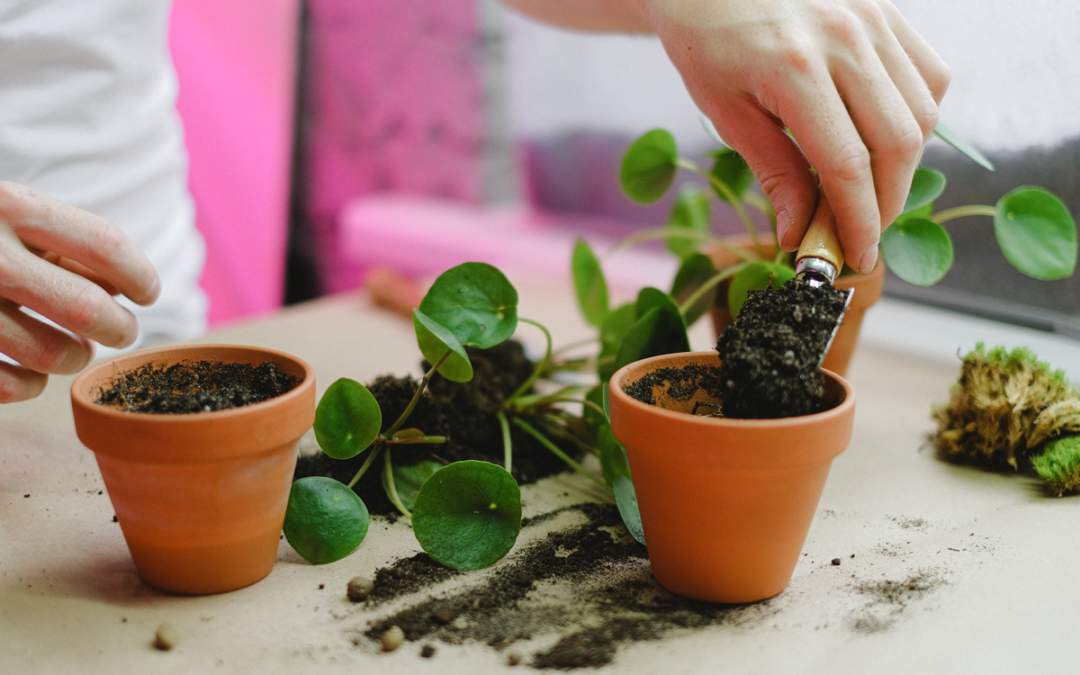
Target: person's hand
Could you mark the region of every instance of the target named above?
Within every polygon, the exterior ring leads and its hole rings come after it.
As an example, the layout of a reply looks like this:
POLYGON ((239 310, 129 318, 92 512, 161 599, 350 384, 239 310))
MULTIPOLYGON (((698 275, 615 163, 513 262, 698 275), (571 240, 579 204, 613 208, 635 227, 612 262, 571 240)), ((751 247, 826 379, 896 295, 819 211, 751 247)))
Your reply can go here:
POLYGON ((838 235, 849 266, 866 273, 874 268, 880 234, 901 212, 923 149, 938 120, 938 105, 950 81, 949 69, 887 0, 639 0, 647 21, 660 38, 698 106, 713 122, 722 138, 745 158, 777 212, 779 242, 786 251, 798 248, 818 200, 818 181, 836 216, 838 235))
POLYGON ((152 264, 120 229, 108 221, 24 186, 0 181, 0 352, 22 365, 14 365, 0 360, 0 404, 37 397, 46 386, 48 373, 69 374, 80 371, 94 355, 93 341, 119 349, 131 345, 138 337, 136 318, 111 297, 120 293, 143 306, 156 301, 161 284, 152 264), (29 308, 72 332, 66 333, 22 311, 29 308))

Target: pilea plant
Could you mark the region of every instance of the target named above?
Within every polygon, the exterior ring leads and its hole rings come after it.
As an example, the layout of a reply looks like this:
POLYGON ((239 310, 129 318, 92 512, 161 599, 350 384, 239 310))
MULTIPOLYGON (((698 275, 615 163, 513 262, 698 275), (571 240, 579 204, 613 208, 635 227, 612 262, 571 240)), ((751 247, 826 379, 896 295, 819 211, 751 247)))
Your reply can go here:
POLYGON ((579 367, 575 362, 555 363, 550 333, 539 323, 517 316, 518 292, 498 269, 484 263, 466 263, 447 271, 436 280, 412 316, 419 350, 430 364, 406 409, 395 421, 383 430, 383 410, 368 387, 345 377, 331 384, 318 404, 314 428, 317 441, 325 455, 342 460, 369 453, 349 484, 322 476, 305 477, 293 483, 283 531, 296 551, 314 564, 333 562, 351 553, 365 539, 369 517, 367 508, 352 488, 368 470, 379 470, 388 499, 411 521, 419 544, 437 561, 460 570, 487 567, 502 558, 513 547, 521 527, 521 489, 510 473, 513 457, 510 426, 516 426, 602 487, 617 488, 617 477, 629 475, 624 454, 604 425, 604 414, 599 404, 582 399, 586 387, 570 384, 551 387, 548 393, 533 392, 537 381, 560 371, 579 367), (454 382, 466 382, 473 378, 473 367, 466 348, 489 349, 513 336, 519 322, 532 324, 545 333, 547 349, 531 375, 503 404, 497 418, 502 429, 504 465, 472 460, 444 464, 430 459, 405 466, 394 463, 395 448, 405 444, 445 444, 447 438, 410 425, 410 419, 435 373, 454 382), (588 471, 550 439, 551 434, 567 438, 583 450, 600 455, 604 479, 588 471), (573 433, 583 420, 556 404, 578 402, 590 411, 591 433, 573 433))
MULTIPOLYGON (((664 129, 655 129, 638 138, 627 150, 620 168, 620 184, 629 198, 642 205, 656 202, 669 191, 680 168, 704 178, 707 188, 687 184, 679 191, 665 226, 640 232, 618 243, 612 250, 654 239, 665 239, 668 248, 683 260, 674 292, 693 290, 695 301, 723 282, 731 278, 727 301, 735 317, 748 290, 779 285, 794 275, 790 255, 780 249, 776 241, 776 219, 771 204, 762 194, 748 190, 755 179, 741 156, 726 146, 711 153, 712 165, 708 170, 679 154, 674 138, 664 129), (710 233, 710 200, 718 199, 732 207, 746 230, 750 243, 749 247, 710 233), (701 254, 703 243, 727 250, 740 260, 726 269, 715 270, 710 258, 701 254), (763 213, 771 227, 771 239, 766 242, 747 208, 763 213)), ((992 216, 996 239, 1007 260, 1022 273, 1041 280, 1063 279, 1072 275, 1077 259, 1076 225, 1065 204, 1041 187, 1021 186, 1005 194, 994 206, 970 205, 934 212, 933 203, 946 189, 946 176, 936 169, 920 167, 915 173, 903 214, 882 234, 880 249, 888 268, 904 281, 923 286, 936 285, 953 266, 953 243, 941 224, 967 216, 992 216)), ((971 158, 992 171, 992 165, 983 155, 941 124, 934 133, 971 158)))

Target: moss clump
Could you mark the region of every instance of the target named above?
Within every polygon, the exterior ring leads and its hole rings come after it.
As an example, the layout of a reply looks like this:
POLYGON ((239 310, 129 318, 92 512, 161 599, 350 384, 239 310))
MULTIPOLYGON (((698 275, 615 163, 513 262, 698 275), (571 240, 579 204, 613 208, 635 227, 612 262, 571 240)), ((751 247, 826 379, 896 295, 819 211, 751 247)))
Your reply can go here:
MULTIPOLYGON (((1070 387, 1063 371, 1053 370, 1025 347, 1009 351, 1001 346, 987 351, 981 343, 963 359, 960 378, 953 388, 948 405, 934 407, 933 416, 939 425, 931 440, 940 457, 951 462, 977 465, 993 469, 1028 469, 1051 443, 1080 433, 1080 395, 1070 387)), ((1059 454, 1042 462, 1047 474, 1037 469, 1051 484, 1058 493, 1080 489, 1080 448, 1076 452, 1059 454), (1068 475, 1077 477, 1064 479, 1068 475)))
POLYGON ((1031 462, 1034 469, 1041 477, 1047 481, 1049 488, 1059 496, 1067 492, 1080 492, 1080 436, 1069 436, 1048 444, 1044 452, 1040 455, 1032 457, 1031 462))

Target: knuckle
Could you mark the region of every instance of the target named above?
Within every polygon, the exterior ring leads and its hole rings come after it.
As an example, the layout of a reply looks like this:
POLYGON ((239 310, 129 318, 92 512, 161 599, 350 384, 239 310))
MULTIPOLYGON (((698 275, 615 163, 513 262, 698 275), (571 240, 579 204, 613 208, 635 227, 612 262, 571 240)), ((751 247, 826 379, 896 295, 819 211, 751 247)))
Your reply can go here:
POLYGON ((78 292, 76 296, 67 304, 63 322, 66 327, 80 335, 96 332, 104 307, 105 300, 104 292, 97 292, 91 287, 78 292))
POLYGON ((849 9, 835 6, 823 14, 822 18, 823 24, 831 38, 841 44, 848 46, 856 45, 863 34, 863 24, 862 19, 849 9))
POLYGON ((843 182, 860 184, 867 181, 871 172, 871 159, 869 151, 863 143, 856 141, 851 141, 841 146, 833 158, 831 167, 825 167, 838 179, 843 182))
POLYGON ((37 342, 35 352, 29 356, 23 365, 37 372, 50 373, 60 373, 66 370, 65 366, 68 361, 68 353, 67 346, 63 340, 53 339, 44 339, 37 342))

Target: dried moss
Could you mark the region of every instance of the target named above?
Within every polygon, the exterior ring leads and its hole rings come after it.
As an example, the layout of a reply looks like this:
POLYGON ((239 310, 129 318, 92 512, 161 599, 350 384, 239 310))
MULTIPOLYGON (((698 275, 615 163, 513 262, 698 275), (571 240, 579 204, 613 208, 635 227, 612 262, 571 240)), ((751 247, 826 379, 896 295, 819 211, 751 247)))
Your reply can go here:
POLYGON ((1028 349, 1018 348, 1011 351, 998 347, 988 351, 981 342, 974 350, 964 357, 959 380, 952 390, 949 404, 934 408, 933 415, 939 427, 931 439, 940 457, 953 462, 979 465, 989 468, 1027 468, 1032 456, 1041 452, 1047 442, 1064 434, 1080 432, 1080 398, 1068 384, 1063 370, 1052 370, 1028 349))

